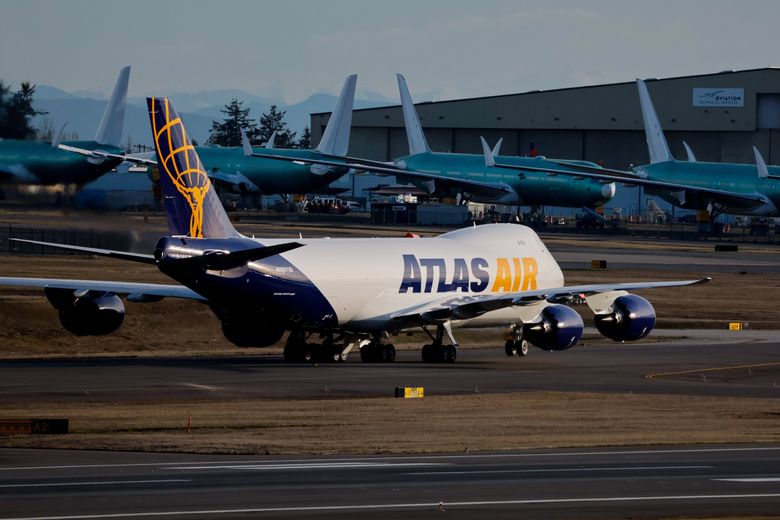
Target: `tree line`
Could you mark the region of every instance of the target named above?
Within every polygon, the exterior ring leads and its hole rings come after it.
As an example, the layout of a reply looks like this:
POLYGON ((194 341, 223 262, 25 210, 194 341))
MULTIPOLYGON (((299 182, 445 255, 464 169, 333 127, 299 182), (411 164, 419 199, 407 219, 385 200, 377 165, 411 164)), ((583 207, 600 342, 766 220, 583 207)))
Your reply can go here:
POLYGON ((278 109, 277 105, 271 105, 268 111, 260 116, 259 123, 249 117, 250 108, 243 108, 243 102, 234 98, 220 110, 226 117, 221 121, 213 121, 207 144, 228 147, 241 146, 241 129, 245 131, 252 145, 264 145, 276 131, 275 146, 282 148, 310 148, 310 131, 307 126, 296 140, 297 133, 289 130, 284 119, 286 112, 278 109))
POLYGON ((47 113, 33 109, 33 98, 36 86, 28 81, 22 83, 18 91, 12 94, 10 87, 0 80, 0 138, 21 140, 30 139, 35 139, 37 134, 36 130, 31 124, 31 118, 37 115, 41 115, 47 113))

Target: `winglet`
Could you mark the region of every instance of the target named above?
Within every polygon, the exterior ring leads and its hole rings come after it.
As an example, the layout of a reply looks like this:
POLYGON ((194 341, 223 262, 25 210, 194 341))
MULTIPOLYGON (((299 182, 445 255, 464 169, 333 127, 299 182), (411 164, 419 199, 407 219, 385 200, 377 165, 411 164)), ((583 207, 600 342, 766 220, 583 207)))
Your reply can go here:
POLYGON ((275 146, 275 141, 277 136, 277 132, 278 131, 274 130, 268 139, 264 146, 267 149, 273 149, 275 146))
POLYGON ((759 179, 765 179, 769 177, 769 174, 767 166, 764 160, 762 155, 757 148, 758 147, 753 146, 754 156, 755 154, 758 176, 759 179))
MULTIPOLYGON (((241 139, 243 151, 244 156, 251 156, 253 152, 252 147, 245 130, 242 127, 240 130, 241 135, 241 139)), ((274 133, 273 135, 275 135, 275 131, 274 133)))
POLYGON ((688 162, 697 162, 697 160, 694 154, 694 153, 687 143, 687 142, 683 141, 682 143, 686 151, 688 162))
POLYGON ((480 136, 480 139, 482 146, 484 157, 486 167, 491 167, 495 166, 495 162, 493 154, 488 145, 484 137, 480 136))
POLYGON ((130 71, 130 67, 128 66, 121 70, 118 77, 111 97, 103 114, 94 140, 99 143, 108 145, 119 146, 121 141, 130 71))
POLYGON ((316 149, 318 151, 322 153, 343 156, 347 154, 349 145, 352 116, 357 75, 353 74, 346 78, 340 94, 322 137, 316 149))
POLYGON ((409 148, 409 154, 413 155, 431 152, 426 140, 415 108, 410 95, 404 76, 397 72, 397 79, 402 106, 404 120, 407 136, 409 148))
POLYGON ((67 124, 67 120, 62 126, 54 139, 51 144, 52 148, 57 148, 60 146, 64 132, 65 129, 68 123, 67 124))
POLYGON ((502 136, 501 138, 499 138, 491 153, 494 158, 500 155, 500 149, 504 139, 502 136))
POLYGON ((637 83, 641 108, 645 128, 646 138, 651 163, 657 163, 675 160, 671 154, 666 141, 656 113, 644 81, 637 79, 637 83))

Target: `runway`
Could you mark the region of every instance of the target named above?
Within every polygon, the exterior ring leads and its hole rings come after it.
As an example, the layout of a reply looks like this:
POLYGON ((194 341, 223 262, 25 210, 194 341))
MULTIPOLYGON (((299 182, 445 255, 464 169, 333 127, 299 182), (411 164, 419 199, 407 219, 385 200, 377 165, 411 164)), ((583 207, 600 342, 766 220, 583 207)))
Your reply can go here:
POLYGON ((73 402, 129 401, 183 398, 218 399, 282 397, 289 398, 372 396, 391 396, 396 386, 424 386, 427 395, 446 395, 513 392, 534 390, 611 392, 752 397, 780 397, 780 334, 773 331, 654 331, 657 337, 671 336, 687 338, 654 343, 630 344, 607 343, 600 346, 576 347, 563 352, 546 352, 533 348, 525 358, 507 358, 502 348, 462 349, 455 364, 422 364, 419 350, 399 351, 397 362, 389 364, 364 364, 354 352, 346 363, 313 365, 284 363, 280 355, 256 357, 113 358, 0 361, 0 404, 42 401, 73 402))
POLYGON ((305 458, 245 457, 7 449, 0 450, 0 519, 155 518, 335 517, 340 518, 424 518, 445 513, 448 518, 473 518, 477 516, 496 518, 619 518, 645 516, 711 516, 776 514, 780 507, 780 446, 774 445, 673 446, 675 447, 521 451, 512 453, 343 458, 305 458))

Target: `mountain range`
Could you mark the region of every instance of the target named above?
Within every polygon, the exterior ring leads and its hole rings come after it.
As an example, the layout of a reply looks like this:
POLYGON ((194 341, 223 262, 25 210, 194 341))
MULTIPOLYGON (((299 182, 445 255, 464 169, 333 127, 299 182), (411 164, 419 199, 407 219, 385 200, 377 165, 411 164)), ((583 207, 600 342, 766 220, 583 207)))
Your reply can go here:
MULTIPOLYGON (((337 96, 322 92, 313 94, 301 102, 288 105, 281 101, 238 90, 224 89, 194 93, 172 93, 170 97, 192 137, 202 144, 208 139, 212 121, 220 121, 224 117, 220 110, 234 98, 243 102, 244 108, 250 108, 249 117, 256 121, 275 103, 281 111, 286 111, 285 118, 288 128, 300 134, 302 130, 310 124, 310 114, 331 111, 336 103, 337 96)), ((66 136, 76 133, 80 139, 91 139, 95 133, 107 101, 98 94, 85 91, 69 92, 47 85, 37 85, 34 99, 35 109, 48 112, 33 119, 33 126, 40 128, 48 123, 56 131, 67 121, 66 136)), ((145 98, 129 97, 126 111, 122 144, 151 144, 145 98)), ((398 103, 377 93, 368 91, 355 101, 355 108, 369 108, 392 105, 398 103)))

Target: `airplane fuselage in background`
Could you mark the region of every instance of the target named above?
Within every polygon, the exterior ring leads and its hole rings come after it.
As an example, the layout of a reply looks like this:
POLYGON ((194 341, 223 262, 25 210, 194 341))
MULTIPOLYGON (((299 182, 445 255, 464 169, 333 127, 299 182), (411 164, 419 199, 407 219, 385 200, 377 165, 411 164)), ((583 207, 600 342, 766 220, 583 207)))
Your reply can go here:
MULTIPOLYGON (((245 156, 242 149, 237 147, 222 148, 216 147, 195 147, 206 170, 209 175, 220 172, 228 174, 240 173, 257 186, 263 194, 317 193, 325 189, 330 184, 348 172, 347 168, 336 170, 315 166, 255 157, 245 156), (320 174, 312 172, 313 168, 322 168, 324 173, 320 174)), ((321 156, 316 151, 300 149, 273 149, 274 154, 293 157, 308 158, 321 156)), ((268 152, 266 148, 257 148, 257 152, 268 152)))
MULTIPOLYGON (((80 154, 52 147, 49 143, 34 141, 2 140, 0 144, 0 165, 15 173, 14 177, 8 181, 17 184, 38 184, 43 185, 66 184, 76 184, 81 185, 91 182, 120 164, 122 160, 106 158, 89 158, 80 154)), ((122 149, 109 145, 103 145, 93 141, 70 141, 63 144, 80 148, 119 154, 123 153, 122 149)))
MULTIPOLYGON (((500 198, 473 197, 471 201, 514 205, 578 207, 586 206, 593 207, 603 205, 611 199, 615 192, 614 184, 605 184, 595 180, 559 175, 551 175, 541 172, 519 172, 487 167, 483 155, 431 152, 398 158, 394 162, 400 167, 457 179, 464 179, 497 184, 502 183, 516 192, 500 198)), ((539 168, 548 168, 552 171, 564 168, 541 158, 534 158, 510 156, 500 156, 495 158, 502 163, 539 168)), ((582 163, 594 167, 599 168, 595 163, 582 163)))
MULTIPOLYGON (((212 306, 229 315, 255 315, 256 322, 285 328, 332 329, 379 332, 393 329, 393 314, 438 301, 454 300, 489 294, 504 294, 563 286, 563 273, 535 232, 521 225, 497 224, 453 231, 434 238, 400 238, 298 239, 305 246, 281 255, 249 263, 246 267, 225 271, 204 271, 198 267, 186 272, 166 269, 165 254, 159 266, 163 272, 206 297, 212 306)), ((225 241, 168 237, 161 240, 156 249, 178 255, 192 251, 227 246, 225 241)), ((498 325, 520 320, 524 307, 512 307, 485 313, 459 325, 498 325)), ((257 247, 257 241, 238 237, 230 247, 257 247)), ((261 239, 262 246, 270 246, 290 242, 284 239, 261 239)), ((397 322, 398 330, 408 327, 407 323, 397 322)))
MULTIPOLYGON (((675 161, 667 161, 635 167, 634 171, 653 181, 673 182, 701 188, 710 188, 749 195, 754 194, 761 194, 767 199, 767 203, 759 207, 745 210, 731 206, 728 213, 758 216, 780 217, 780 180, 758 177, 756 165, 750 164, 675 161)), ((655 195, 674 205, 681 206, 680 201, 672 191, 645 187, 645 192, 649 195, 655 195)), ((694 199, 687 201, 682 207, 693 209, 702 209, 701 202, 694 199)), ((768 166, 770 175, 780 176, 780 167, 768 166)))

